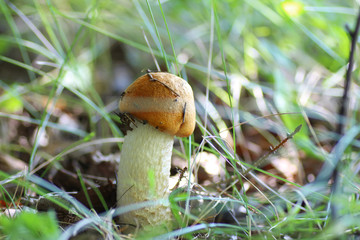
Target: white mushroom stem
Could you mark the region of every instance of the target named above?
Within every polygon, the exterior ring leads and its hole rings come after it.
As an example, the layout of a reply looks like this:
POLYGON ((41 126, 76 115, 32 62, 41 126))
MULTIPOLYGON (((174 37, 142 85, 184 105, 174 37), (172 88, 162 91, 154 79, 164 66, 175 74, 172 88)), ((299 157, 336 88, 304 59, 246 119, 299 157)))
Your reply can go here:
MULTIPOLYGON (((118 172, 118 176, 117 200, 118 206, 124 206, 145 201, 162 199, 167 198, 169 193, 169 178, 174 137, 166 133, 162 132, 147 124, 136 122, 137 127, 133 126, 133 130, 128 132, 124 139, 118 172)), ((141 209, 124 214, 120 216, 120 222, 129 223, 136 226, 157 225, 162 223, 171 219, 171 213, 168 205, 158 205, 141 209)))

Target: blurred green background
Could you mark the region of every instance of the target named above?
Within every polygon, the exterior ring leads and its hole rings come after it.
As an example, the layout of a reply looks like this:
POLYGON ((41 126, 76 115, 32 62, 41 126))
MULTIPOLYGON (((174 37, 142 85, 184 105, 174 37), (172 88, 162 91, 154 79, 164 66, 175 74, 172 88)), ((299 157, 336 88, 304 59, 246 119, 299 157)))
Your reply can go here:
MULTIPOLYGON (((302 124, 302 129, 293 139, 293 144, 285 155, 298 166, 299 174, 288 182, 303 184, 313 181, 338 138, 335 132, 350 48, 350 38, 346 28, 354 29, 359 7, 358 1, 350 1, 232 0, 147 0, 118 1, 110 0, 56 0, 12 1, 0 0, 0 152, 20 159, 28 165, 30 171, 37 166, 39 148, 41 158, 50 159, 76 141, 87 141, 93 137, 122 137, 110 113, 116 111, 120 95, 129 84, 149 69, 156 71, 167 71, 181 76, 193 86, 197 109, 197 127, 193 140, 193 151, 206 136, 220 136, 229 144, 221 147, 236 152, 235 159, 251 163, 260 158, 271 146, 275 146, 298 126, 302 124), (40 134, 48 126, 73 136, 63 141, 63 137, 49 137, 52 147, 47 148, 40 134), (36 125, 40 132, 30 133, 11 128, 11 121, 20 121, 36 125), (63 113, 71 114, 77 123, 71 124, 60 120, 63 113)), ((359 126, 359 71, 357 66, 358 54, 356 49, 349 105, 349 114, 345 127, 359 126)), ((345 172, 354 169, 352 182, 356 185, 360 182, 357 177, 360 141, 355 139, 347 148, 347 162, 345 172)), ((177 154, 189 160, 190 149, 179 144, 177 154)), ((104 146, 100 147, 102 152, 108 154, 121 149, 121 144, 116 149, 104 146)))

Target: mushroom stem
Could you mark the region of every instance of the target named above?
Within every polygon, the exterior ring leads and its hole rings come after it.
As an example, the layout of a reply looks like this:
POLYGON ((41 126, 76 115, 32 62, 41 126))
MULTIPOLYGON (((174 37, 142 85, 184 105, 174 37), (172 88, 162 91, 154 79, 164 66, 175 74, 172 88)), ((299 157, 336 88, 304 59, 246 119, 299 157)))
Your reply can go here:
MULTIPOLYGON (((128 132, 124 139, 118 173, 118 178, 117 201, 119 206, 124 206, 135 203, 147 201, 167 198, 169 193, 169 176, 170 172, 172 151, 174 139, 172 135, 159 131, 149 124, 144 124, 136 120, 136 126, 133 126, 133 130, 128 132)), ((120 216, 120 221, 137 226, 156 225, 171 219, 171 214, 169 206, 161 205, 157 205, 129 212, 120 216)))

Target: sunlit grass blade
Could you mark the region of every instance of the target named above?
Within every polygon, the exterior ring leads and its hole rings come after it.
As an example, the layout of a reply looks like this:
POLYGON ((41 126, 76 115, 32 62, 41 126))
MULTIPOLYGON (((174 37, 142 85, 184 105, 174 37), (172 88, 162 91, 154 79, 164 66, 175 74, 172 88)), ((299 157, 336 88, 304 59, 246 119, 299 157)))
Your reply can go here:
POLYGON ((146 1, 150 15, 153 23, 153 28, 154 26, 157 37, 157 41, 159 42, 161 52, 167 68, 167 71, 170 71, 170 66, 168 62, 167 55, 162 42, 158 27, 155 20, 151 7, 151 6, 148 0, 146 0, 146 1))
POLYGON ((177 59, 177 55, 175 50, 173 41, 171 35, 166 19, 165 14, 162 7, 160 0, 158 0, 159 7, 161 12, 166 29, 169 39, 169 43, 170 43, 175 61, 176 70, 177 74, 181 77, 180 69, 179 68, 179 64, 177 59))

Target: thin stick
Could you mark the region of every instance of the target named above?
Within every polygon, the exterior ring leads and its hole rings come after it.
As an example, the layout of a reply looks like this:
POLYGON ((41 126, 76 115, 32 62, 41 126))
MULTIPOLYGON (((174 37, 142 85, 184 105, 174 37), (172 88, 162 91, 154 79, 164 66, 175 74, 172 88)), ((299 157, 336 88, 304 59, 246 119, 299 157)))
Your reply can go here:
POLYGON ((243 178, 244 177, 253 169, 256 168, 266 160, 269 156, 275 152, 286 143, 289 139, 293 138, 294 135, 299 132, 302 126, 301 123, 292 133, 288 134, 286 138, 281 141, 277 146, 271 149, 271 151, 270 151, 254 163, 254 165, 245 170, 242 174, 243 178))
POLYGON ((336 131, 340 136, 344 134, 345 130, 345 126, 346 118, 348 111, 349 92, 351 81, 351 76, 353 71, 354 59, 354 58, 358 36, 360 25, 360 9, 359 12, 357 20, 356 25, 356 26, 354 31, 352 31, 347 27, 346 27, 349 34, 351 38, 351 45, 348 66, 346 73, 345 83, 344 90, 342 98, 342 103, 339 110, 339 122, 337 126, 337 131, 336 131))
MULTIPOLYGON (((351 45, 348 66, 346 73, 345 83, 344 90, 340 107, 339 112, 339 119, 336 131, 337 135, 338 133, 339 138, 344 135, 346 127, 346 118, 348 114, 349 91, 351 82, 351 77, 353 69, 354 62, 354 58, 356 47, 358 36, 360 25, 360 8, 357 18, 356 26, 354 31, 350 30, 348 26, 345 26, 351 38, 351 45)), ((339 188, 339 170, 338 170, 340 159, 335 159, 334 169, 332 175, 333 180, 333 184, 331 190, 332 194, 335 196, 339 188)), ((336 204, 331 204, 331 212, 332 220, 335 221, 338 216, 338 210, 336 204)))
POLYGON ((153 81, 155 81, 161 84, 167 88, 171 91, 178 97, 180 97, 180 95, 171 88, 165 83, 162 82, 155 78, 154 79, 151 73, 151 71, 149 68, 147 71, 147 75, 148 75, 150 79, 148 80, 153 81))

